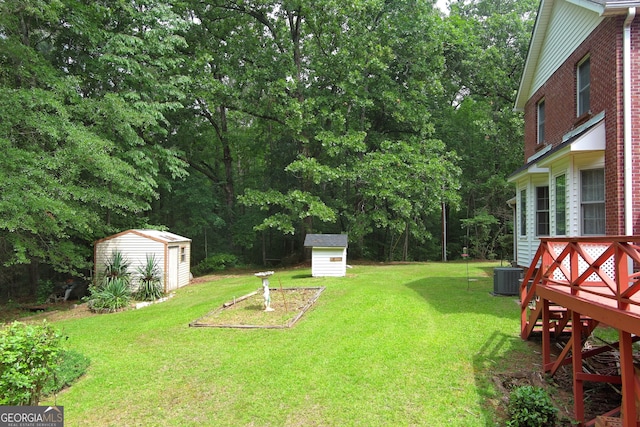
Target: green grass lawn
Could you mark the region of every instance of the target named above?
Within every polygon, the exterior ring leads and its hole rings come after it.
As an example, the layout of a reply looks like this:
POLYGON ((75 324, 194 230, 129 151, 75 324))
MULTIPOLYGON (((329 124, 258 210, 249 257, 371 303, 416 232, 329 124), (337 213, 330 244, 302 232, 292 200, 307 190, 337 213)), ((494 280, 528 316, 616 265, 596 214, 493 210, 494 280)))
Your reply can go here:
MULTIPOLYGON (((530 358, 530 346, 519 339, 519 310, 515 297, 492 297, 494 263, 448 263, 355 266, 342 278, 312 278, 308 269, 279 271, 270 279, 272 287, 327 287, 316 303, 292 329, 242 329, 190 328, 188 324, 226 302, 260 288, 261 282, 252 273, 184 287, 169 301, 138 310, 61 321, 54 323, 68 337, 67 346, 88 356, 93 361, 86 375, 70 388, 57 396, 55 403, 65 406, 65 426, 486 426, 503 425, 494 412, 496 397, 491 378, 494 373, 530 358)), ((40 404, 54 404, 53 397, 40 404)))

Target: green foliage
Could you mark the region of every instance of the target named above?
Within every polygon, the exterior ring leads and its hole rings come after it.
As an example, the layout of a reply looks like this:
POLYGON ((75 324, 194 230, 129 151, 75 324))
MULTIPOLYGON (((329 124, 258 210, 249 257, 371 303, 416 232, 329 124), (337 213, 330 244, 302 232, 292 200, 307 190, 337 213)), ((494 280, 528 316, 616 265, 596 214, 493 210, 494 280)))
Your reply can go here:
POLYGON ((144 301, 154 301, 161 297, 163 293, 161 286, 161 269, 154 254, 147 254, 146 261, 144 265, 137 268, 138 280, 138 287, 134 295, 137 300, 144 301))
POLYGON ((301 221, 306 219, 315 217, 324 222, 333 222, 336 218, 335 212, 324 203, 320 198, 309 193, 298 190, 294 190, 290 191, 285 194, 274 190, 263 192, 252 190, 247 190, 244 195, 239 197, 239 201, 246 206, 258 206, 262 210, 268 210, 273 206, 277 207, 278 212, 274 213, 263 220, 262 224, 256 225, 255 230, 262 231, 271 228, 276 229, 286 234, 294 234, 301 221))
POLYGON ((238 259, 235 255, 226 253, 219 253, 210 256, 191 269, 193 273, 196 276, 208 274, 226 269, 235 267, 238 263, 238 259))
POLYGON ((55 283, 51 280, 43 280, 38 283, 36 294, 36 300, 38 304, 41 304, 47 301, 47 300, 54 290, 55 288, 55 283))
MULTIPOLYGON (((449 212, 450 248, 468 246, 459 220, 473 218, 483 209, 497 220, 478 241, 478 251, 488 256, 509 252, 508 224, 511 213, 505 203, 514 191, 505 178, 522 162, 522 114, 511 112, 535 14, 536 0, 451 1, 451 14, 445 17, 435 10, 431 1, 288 2, 270 1, 215 2, 146 0, 142 2, 81 2, 69 0, 7 0, 0 3, 0 152, 0 265, 20 267, 36 262, 64 272, 81 272, 90 265, 90 243, 113 232, 150 222, 163 224, 193 238, 195 260, 209 253, 255 248, 251 256, 277 252, 280 258, 302 250, 302 232, 348 232, 360 253, 386 259, 404 258, 423 259, 439 245, 442 203, 449 212)), ((0 275, 0 282, 10 283, 7 275, 0 275)))
POLYGON ((4 266, 16 266, 36 261, 62 272, 81 273, 90 266, 90 243, 124 225, 136 225, 144 221, 141 213, 150 209, 163 174, 171 179, 185 176, 185 165, 176 149, 162 146, 162 135, 167 133, 166 112, 179 107, 181 80, 177 71, 181 58, 175 51, 186 45, 177 32, 185 29, 187 21, 174 14, 166 1, 146 1, 143 7, 132 3, 113 6, 97 2, 86 3, 64 0, 8 0, 0 2, 0 49, 2 56, 0 67, 0 191, 0 262, 4 266))
POLYGON ((42 391, 42 396, 48 396, 56 393, 64 388, 69 386, 86 372, 90 364, 90 359, 85 356, 81 353, 71 350, 63 350, 59 358, 60 362, 49 379, 44 385, 42 391))
POLYGON ((116 278, 98 287, 90 287, 90 295, 88 303, 89 308, 94 311, 103 313, 116 311, 128 307, 132 297, 132 293, 130 285, 127 281, 122 278, 116 278))
POLYGON ((556 425, 556 418, 558 410, 553 405, 550 396, 543 388, 531 386, 521 386, 513 390, 510 394, 508 407, 509 417, 507 424, 508 427, 552 427, 556 425))
POLYGON ((45 322, 39 325, 28 325, 17 321, 0 329, 0 405, 18 406, 23 405, 37 405, 41 397, 43 389, 46 383, 56 370, 62 349, 62 336, 50 325, 45 322))
POLYGON ((113 281, 118 279, 130 286, 131 280, 131 273, 129 270, 130 262, 119 250, 114 250, 111 255, 111 256, 106 262, 101 282, 101 286, 104 287, 113 281))
POLYGON ((98 312, 110 312, 119 310, 127 307, 132 299, 131 280, 131 274, 129 270, 130 263, 119 250, 114 250, 110 258, 106 260, 102 278, 96 283, 89 287, 88 307, 92 310, 98 312))
POLYGON ((484 209, 476 213, 474 217, 461 220, 461 225, 468 231, 470 250, 470 257, 483 260, 496 258, 495 249, 496 239, 500 234, 493 234, 492 230, 494 226, 499 224, 499 220, 494 216, 490 214, 484 209))

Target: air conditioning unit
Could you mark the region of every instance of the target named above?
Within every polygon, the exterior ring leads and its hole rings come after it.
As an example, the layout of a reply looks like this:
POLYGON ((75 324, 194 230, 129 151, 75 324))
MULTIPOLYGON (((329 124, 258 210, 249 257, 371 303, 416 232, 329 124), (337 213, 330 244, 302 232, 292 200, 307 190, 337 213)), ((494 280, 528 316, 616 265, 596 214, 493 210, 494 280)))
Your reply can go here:
POLYGON ((523 269, 519 268, 494 268, 494 289, 493 293, 499 295, 519 295, 519 290, 520 280, 523 274, 523 269))

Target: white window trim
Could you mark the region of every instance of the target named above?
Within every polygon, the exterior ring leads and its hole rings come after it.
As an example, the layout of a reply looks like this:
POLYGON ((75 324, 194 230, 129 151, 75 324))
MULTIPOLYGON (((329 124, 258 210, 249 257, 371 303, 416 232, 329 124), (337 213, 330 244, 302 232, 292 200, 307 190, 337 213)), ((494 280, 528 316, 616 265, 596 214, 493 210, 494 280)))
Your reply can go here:
POLYGON ((550 187, 547 183, 547 185, 539 185, 535 187, 535 191, 534 198, 533 202, 535 206, 535 237, 546 237, 550 236, 551 232, 551 212, 550 187), (539 190, 546 187, 546 201, 547 203, 546 210, 541 210, 538 205, 539 197, 539 190), (540 233, 539 226, 540 225, 538 215, 539 217, 539 213, 544 213, 542 212, 546 212, 547 218, 547 228, 546 233, 540 233))
MULTIPOLYGON (((576 67, 576 112, 577 118, 589 112, 591 108, 591 105, 589 105, 589 109, 586 111, 580 111, 581 86, 580 77, 580 69, 585 62, 590 61, 590 55, 587 55, 579 61, 576 67)), ((591 78, 591 72, 589 72, 589 92, 590 94, 591 78)))
POLYGON ((577 203, 578 225, 579 232, 581 236, 599 236, 606 235, 606 176, 605 178, 604 187, 603 202, 605 210, 605 229, 602 234, 589 234, 585 233, 584 226, 583 210, 582 209, 583 205, 582 196, 583 185, 582 180, 582 174, 584 171, 595 170, 602 170, 604 174, 604 166, 595 166, 593 167, 587 167, 578 169, 578 183, 577 187, 579 192, 578 197, 577 203))
POLYGON ((550 196, 552 199, 550 209, 552 213, 551 223, 552 221, 552 235, 557 236, 567 236, 570 228, 570 202, 568 193, 569 183, 569 175, 568 171, 563 171, 552 176, 552 193, 550 196), (558 233, 557 210, 558 191, 557 186, 557 179, 562 176, 564 176, 565 182, 564 196, 565 200, 565 207, 564 212, 565 216, 564 233, 560 234, 558 233))
POLYGON ((546 110, 546 105, 545 98, 542 98, 536 105, 536 140, 538 145, 543 144, 545 140, 545 132, 546 110), (542 122, 540 120, 540 107, 543 106, 544 115, 542 122), (542 127, 542 133, 540 131, 542 127))

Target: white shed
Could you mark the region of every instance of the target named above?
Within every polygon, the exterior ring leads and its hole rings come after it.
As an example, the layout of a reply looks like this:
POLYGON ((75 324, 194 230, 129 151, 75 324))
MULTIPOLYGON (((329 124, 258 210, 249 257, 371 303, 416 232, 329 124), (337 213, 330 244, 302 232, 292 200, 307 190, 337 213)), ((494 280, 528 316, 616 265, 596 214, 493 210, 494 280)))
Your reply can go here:
POLYGON ((327 276, 338 277, 342 277, 346 275, 346 265, 348 238, 347 234, 309 234, 305 236, 304 247, 312 247, 312 277, 323 277, 327 276))
POLYGON ((131 229, 96 241, 94 245, 94 274, 97 278, 104 270, 107 261, 111 259, 112 254, 117 249, 130 264, 129 270, 135 282, 135 273, 139 267, 145 266, 147 259, 147 255, 154 255, 162 272, 162 284, 164 292, 166 293, 188 284, 190 280, 190 259, 191 239, 165 231, 149 229, 131 229))

